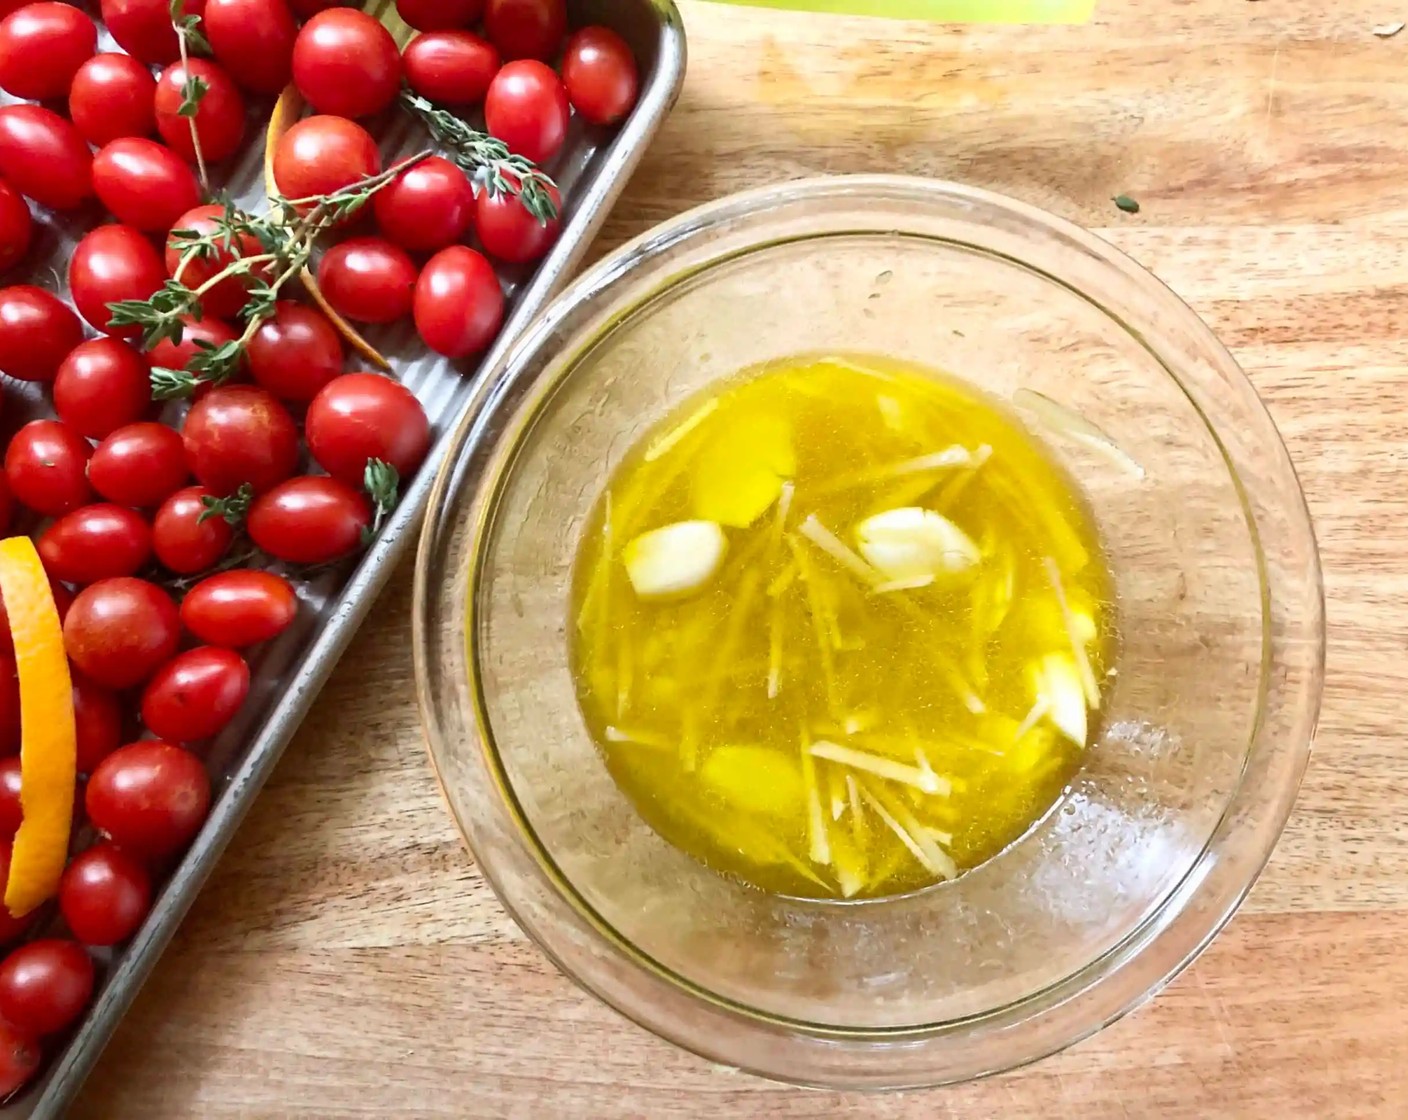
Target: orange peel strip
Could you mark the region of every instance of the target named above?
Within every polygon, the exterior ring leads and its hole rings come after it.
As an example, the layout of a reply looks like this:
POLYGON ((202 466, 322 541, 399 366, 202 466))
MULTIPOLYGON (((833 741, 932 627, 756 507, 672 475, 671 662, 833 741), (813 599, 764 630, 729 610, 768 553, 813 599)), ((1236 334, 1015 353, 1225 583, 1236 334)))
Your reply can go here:
POLYGON ((16 837, 4 897, 5 908, 15 917, 22 917, 56 894, 67 859, 76 787, 76 734, 71 679, 60 620, 49 582, 33 543, 28 537, 13 537, 0 541, 0 584, 13 636, 20 691, 22 740, 21 755, 21 803, 23 818, 16 837))
MULTIPOLYGON (((289 85, 281 94, 272 110, 266 136, 264 163, 266 189, 270 196, 278 192, 273 172, 274 156, 278 142, 299 118, 306 103, 295 86, 289 85)), ((333 309, 322 293, 311 270, 305 267, 301 270, 300 279, 310 297, 339 333, 357 353, 381 370, 390 372, 390 364, 352 325, 333 309)))

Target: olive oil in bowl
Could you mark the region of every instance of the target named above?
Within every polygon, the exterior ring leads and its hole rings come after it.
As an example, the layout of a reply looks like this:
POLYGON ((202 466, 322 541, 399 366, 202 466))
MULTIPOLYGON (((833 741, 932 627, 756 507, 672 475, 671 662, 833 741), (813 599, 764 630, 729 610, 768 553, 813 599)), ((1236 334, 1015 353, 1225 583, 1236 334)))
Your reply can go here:
POLYGON ((1022 834, 1051 806, 1081 763, 1115 648, 1110 577, 1091 517, 1073 484, 1019 422, 980 392, 957 381, 873 358, 804 358, 755 370, 683 405, 632 448, 593 510, 573 582, 572 658, 581 709, 615 779, 653 829, 704 864, 768 891, 817 898, 875 898, 927 886, 984 862, 1022 834))

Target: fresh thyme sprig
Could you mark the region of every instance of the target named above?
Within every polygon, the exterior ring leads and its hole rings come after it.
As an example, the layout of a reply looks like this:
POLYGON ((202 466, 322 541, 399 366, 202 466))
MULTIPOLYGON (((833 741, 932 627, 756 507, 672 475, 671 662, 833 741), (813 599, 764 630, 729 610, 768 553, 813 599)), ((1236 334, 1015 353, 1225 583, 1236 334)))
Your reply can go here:
POLYGON ((393 511, 399 499, 399 474, 395 467, 381 459, 372 458, 367 461, 362 485, 373 501, 374 511, 372 525, 363 531, 363 544, 369 543, 381 529, 387 516, 393 511))
POLYGON ((176 33, 182 69, 185 78, 182 90, 182 103, 176 113, 188 121, 201 186, 204 194, 209 195, 210 191, 208 171, 195 118, 201 102, 209 88, 208 83, 190 72, 190 52, 194 50, 209 54, 211 49, 200 28, 200 16, 186 15, 184 10, 185 0, 170 0, 169 14, 172 25, 176 33))
POLYGON ((422 122, 434 140, 443 146, 449 158, 469 174, 476 187, 496 196, 506 193, 518 197, 525 208, 539 223, 545 225, 557 217, 558 209, 549 188, 556 189, 554 181, 526 157, 511 153, 505 142, 474 128, 458 117, 409 90, 403 90, 399 101, 405 110, 422 122))
POLYGON ((268 213, 257 217, 228 204, 208 234, 186 229, 175 233, 173 242, 181 256, 175 275, 148 299, 109 302, 110 327, 138 326, 144 350, 164 341, 182 342, 185 318, 201 318, 201 297, 231 277, 241 277, 249 293, 239 316, 245 327, 239 338, 218 344, 196 339, 196 353, 181 371, 158 366, 152 370, 153 395, 160 400, 189 396, 200 383, 219 384, 233 376, 260 324, 272 315, 282 288, 302 271, 313 254, 320 236, 355 215, 385 186, 432 153, 425 151, 329 194, 296 199, 272 196, 268 213), (194 288, 181 279, 192 259, 211 259, 218 254, 229 262, 194 288), (251 238, 263 251, 242 255, 251 238))

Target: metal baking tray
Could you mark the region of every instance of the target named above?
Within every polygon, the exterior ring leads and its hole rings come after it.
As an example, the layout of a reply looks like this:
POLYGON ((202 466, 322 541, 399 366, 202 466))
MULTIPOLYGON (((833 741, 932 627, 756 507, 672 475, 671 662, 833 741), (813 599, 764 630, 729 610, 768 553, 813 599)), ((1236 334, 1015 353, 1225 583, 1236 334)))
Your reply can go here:
MULTIPOLYGON (((684 30, 673 0, 567 0, 572 25, 603 24, 616 29, 631 45, 640 69, 641 97, 629 118, 615 130, 593 129, 574 116, 563 152, 547 169, 562 187, 565 202, 562 232, 552 251, 535 267, 499 269, 510 307, 500 336, 478 362, 454 363, 426 352, 409 323, 363 330, 367 340, 389 360, 396 377, 414 391, 428 411, 437 438, 426 462, 403 488, 402 500, 379 536, 362 556, 299 587, 300 609, 296 623, 252 663, 253 685, 242 714, 205 753, 215 795, 208 821, 158 894, 146 923, 127 945, 106 958, 94 1000, 81 1026, 62 1045, 46 1054, 46 1074, 0 1109, 0 1120, 62 1117, 170 939, 355 632, 400 561, 413 547, 437 470, 455 428, 476 394, 489 390, 475 374, 496 365, 517 336, 571 276, 680 91, 685 69, 684 30)), ((34 283, 66 296, 66 262, 77 239, 102 218, 98 209, 73 214, 36 213, 35 244, 26 260, 0 283, 34 283)), ((252 104, 246 150, 211 175, 243 206, 257 206, 263 198, 263 132, 271 104, 252 104)), ((431 145, 418 124, 392 112, 367 124, 378 139, 385 162, 431 145)), ((36 387, 6 380, 6 397, 23 403, 6 412, 5 432, 47 410, 36 387)), ((391 0, 374 0, 365 7, 378 16, 391 9, 391 0)), ((98 49, 117 50, 103 29, 98 49)), ((81 5, 96 16, 97 2, 81 5)))

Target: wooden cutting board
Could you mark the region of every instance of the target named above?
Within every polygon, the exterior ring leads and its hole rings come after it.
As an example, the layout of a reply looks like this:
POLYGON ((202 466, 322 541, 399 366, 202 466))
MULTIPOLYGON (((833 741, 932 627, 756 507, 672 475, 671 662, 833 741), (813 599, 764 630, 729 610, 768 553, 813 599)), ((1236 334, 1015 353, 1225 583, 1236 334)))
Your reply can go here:
POLYGON ((692 54, 685 94, 602 236, 600 252, 687 207, 745 187, 823 172, 897 171, 951 178, 1010 193, 1096 228, 1159 275, 1213 325, 1265 396, 1300 470, 1322 543, 1331 647, 1320 738, 1294 819, 1243 912, 1204 957, 1151 1004, 1069 1052, 1017 1073, 949 1090, 877 1097, 798 1091, 711 1067, 630 1025, 567 982, 510 922, 463 852, 425 765, 413 699, 409 641, 410 569, 402 572, 340 668, 101 1064, 74 1115, 95 1118, 356 1117, 861 1117, 902 1118, 1408 1116, 1408 634, 1408 82, 1408 34, 1378 39, 1372 28, 1408 15, 1400 0, 1107 0, 1084 28, 950 28, 683 4, 692 54), (1125 192, 1143 204, 1138 216, 1117 212, 1110 199, 1125 192))

